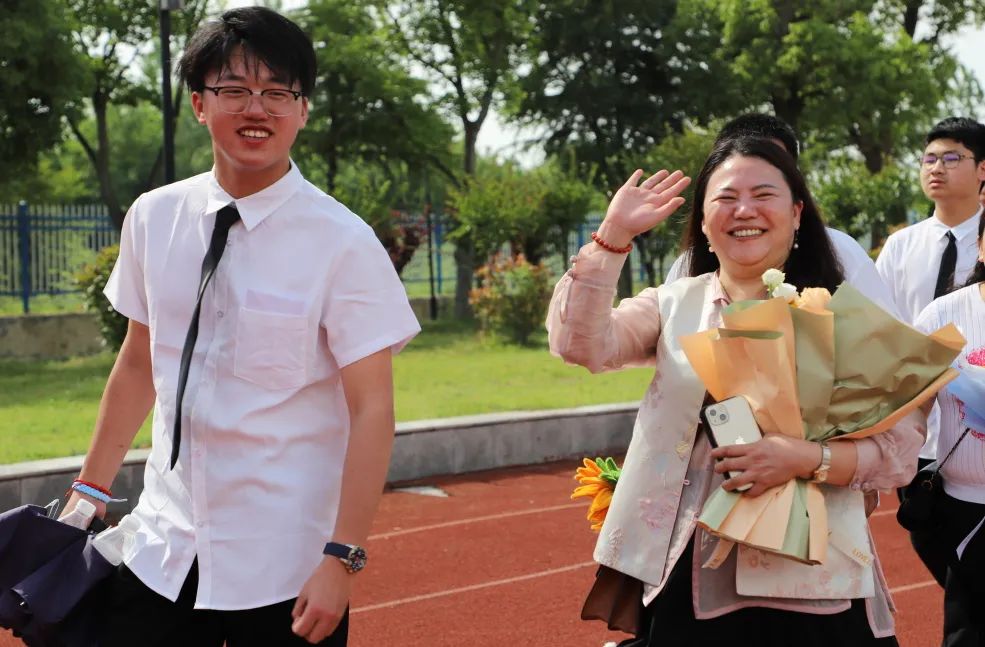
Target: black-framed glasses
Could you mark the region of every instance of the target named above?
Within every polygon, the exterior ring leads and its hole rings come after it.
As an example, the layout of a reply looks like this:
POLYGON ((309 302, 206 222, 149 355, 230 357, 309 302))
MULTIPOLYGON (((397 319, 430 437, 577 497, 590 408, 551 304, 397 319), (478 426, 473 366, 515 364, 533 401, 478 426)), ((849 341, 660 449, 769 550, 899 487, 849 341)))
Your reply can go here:
POLYGON ((954 169, 964 158, 972 159, 974 156, 962 154, 955 152, 946 152, 940 155, 930 153, 922 155, 922 164, 924 168, 929 170, 935 166, 939 160, 942 162, 945 169, 954 169))
POLYGON ((204 86, 204 89, 213 92, 217 98, 218 107, 224 112, 231 114, 241 114, 246 110, 253 95, 259 95, 261 104, 266 113, 271 116, 278 117, 286 116, 291 113, 293 105, 304 93, 298 91, 278 88, 255 91, 245 87, 237 86, 204 86))

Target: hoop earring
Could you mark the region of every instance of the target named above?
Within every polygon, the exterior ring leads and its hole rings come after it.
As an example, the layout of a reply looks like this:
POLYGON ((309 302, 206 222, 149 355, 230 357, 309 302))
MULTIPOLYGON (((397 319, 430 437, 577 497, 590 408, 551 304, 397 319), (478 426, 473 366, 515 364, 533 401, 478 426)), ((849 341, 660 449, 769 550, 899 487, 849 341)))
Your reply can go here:
POLYGON ((799 229, 795 229, 795 233, 793 242, 793 246, 792 246, 794 250, 799 249, 799 245, 798 241, 799 235, 799 229))

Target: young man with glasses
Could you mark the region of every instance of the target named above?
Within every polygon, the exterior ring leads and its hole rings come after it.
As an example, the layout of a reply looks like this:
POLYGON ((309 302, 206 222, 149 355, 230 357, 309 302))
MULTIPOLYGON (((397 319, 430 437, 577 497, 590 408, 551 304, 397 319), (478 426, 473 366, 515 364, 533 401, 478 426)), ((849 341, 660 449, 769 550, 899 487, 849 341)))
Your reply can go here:
MULTIPOLYGON (((927 135, 925 148, 920 160, 920 182, 924 193, 934 204, 933 215, 888 237, 875 264, 894 298, 903 320, 912 324, 927 305, 956 286, 963 286, 978 259, 977 234, 982 207, 979 203, 979 189, 985 179, 985 126, 971 119, 952 117, 937 123, 927 135)), ((943 586, 949 555, 935 552, 933 538, 912 535, 914 547, 939 583, 943 586)), ((920 469, 936 459, 939 415, 936 405, 928 420, 927 441, 920 455, 920 469)))
POLYGON ((142 492, 133 514, 141 523, 134 548, 110 583, 101 645, 286 646, 308 644, 345 646, 350 588, 367 557, 364 547, 384 483, 394 431, 391 357, 420 330, 386 251, 363 220, 306 181, 290 158, 290 149, 308 117, 308 99, 316 76, 312 41, 293 23, 273 11, 256 7, 232 10, 202 27, 191 39, 179 67, 197 119, 210 131, 214 156, 212 171, 141 195, 131 207, 123 226, 119 260, 105 290, 114 307, 130 319, 127 336, 105 389, 93 440, 72 497, 92 497, 103 513, 109 487, 137 430, 153 405, 153 439, 142 492))

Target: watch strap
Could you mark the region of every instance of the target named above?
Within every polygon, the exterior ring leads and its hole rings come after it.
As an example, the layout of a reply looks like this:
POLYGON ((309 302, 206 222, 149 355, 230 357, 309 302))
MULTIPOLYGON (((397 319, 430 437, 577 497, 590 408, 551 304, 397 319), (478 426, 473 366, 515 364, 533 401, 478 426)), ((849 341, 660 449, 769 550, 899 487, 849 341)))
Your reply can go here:
POLYGON ((831 458, 832 456, 830 446, 825 442, 821 442, 820 444, 822 452, 821 462, 812 474, 811 482, 817 483, 819 484, 827 481, 828 476, 831 465, 831 458))
POLYGON ((328 542, 323 549, 323 554, 328 555, 347 560, 352 549, 352 546, 336 542, 328 542))

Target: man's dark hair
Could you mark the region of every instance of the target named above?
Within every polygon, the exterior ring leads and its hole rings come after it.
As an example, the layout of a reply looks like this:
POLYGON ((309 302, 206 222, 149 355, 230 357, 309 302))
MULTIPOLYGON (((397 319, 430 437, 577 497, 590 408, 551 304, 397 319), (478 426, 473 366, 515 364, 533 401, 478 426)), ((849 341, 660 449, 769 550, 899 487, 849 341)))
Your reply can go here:
POLYGON ((248 65, 253 65, 255 72, 261 63, 290 86, 297 82, 303 95, 310 96, 316 77, 316 58, 311 40, 295 23, 274 11, 263 7, 247 7, 225 11, 219 20, 209 21, 199 28, 190 40, 178 65, 178 76, 192 91, 201 92, 204 88, 206 75, 215 71, 223 72, 228 69, 231 57, 241 49, 248 65))
POLYGON ((735 156, 760 158, 781 171, 791 191, 792 199, 803 204, 797 238, 798 248, 791 250, 783 268, 787 281, 800 289, 808 287, 824 287, 833 292, 844 280, 843 269, 834 251, 818 209, 807 187, 806 182, 793 157, 773 142, 761 137, 738 137, 720 142, 710 154, 696 180, 691 214, 685 227, 683 247, 690 263, 688 276, 696 276, 718 270, 720 266, 718 258, 708 247, 710 243, 701 228, 704 217, 704 201, 709 180, 713 172, 729 159, 735 156))
POLYGON ((727 140, 739 137, 761 137, 767 139, 775 139, 782 142, 787 151, 796 161, 799 155, 799 144, 797 135, 793 128, 786 122, 775 116, 763 113, 748 113, 739 116, 728 122, 719 132, 715 141, 715 147, 727 140))
POLYGON ((985 125, 969 118, 961 117, 949 117, 939 122, 931 129, 926 138, 926 145, 938 139, 950 139, 963 145, 972 152, 976 164, 985 160, 985 125))

